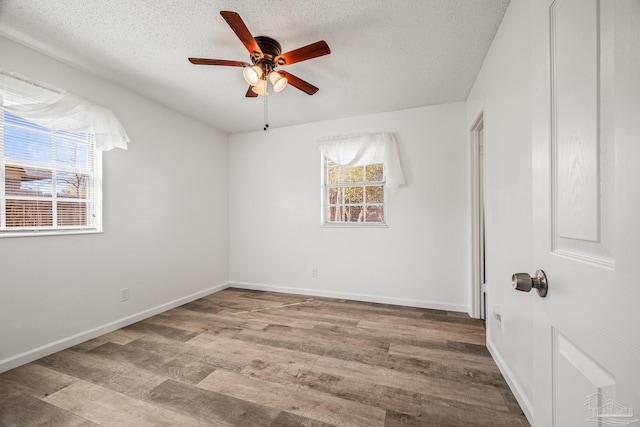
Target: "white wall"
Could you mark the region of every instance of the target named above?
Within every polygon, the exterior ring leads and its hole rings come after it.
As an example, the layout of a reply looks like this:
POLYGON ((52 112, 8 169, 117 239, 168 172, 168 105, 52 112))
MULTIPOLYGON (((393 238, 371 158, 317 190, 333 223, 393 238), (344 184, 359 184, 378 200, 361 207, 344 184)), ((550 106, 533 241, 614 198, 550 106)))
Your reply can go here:
POLYGON ((291 292, 464 311, 468 310, 469 241, 467 134, 465 130, 466 111, 465 102, 308 124, 230 136, 230 283, 245 287, 291 292), (321 156, 314 143, 321 137, 360 132, 394 132, 400 145, 400 154, 408 182, 406 187, 388 190, 388 228, 323 228, 320 224, 320 200, 321 156), (311 268, 318 268, 318 278, 311 278, 311 268))
POLYGON ((62 88, 113 110, 123 123, 132 141, 128 151, 114 150, 103 154, 104 233, 78 236, 52 236, 0 239, 0 372, 172 306, 210 292, 226 284, 228 277, 228 137, 214 129, 105 81, 73 68, 4 38, 0 38, 1 66, 62 88), (130 287, 130 301, 119 303, 119 288, 130 287))
POLYGON ((467 104, 467 130, 471 128, 479 113, 484 111, 486 190, 486 216, 487 344, 529 419, 531 420, 533 368, 532 341, 532 304, 537 296, 512 290, 511 275, 518 272, 533 274, 535 269, 531 266, 532 250, 532 210, 531 105, 531 71, 530 4, 528 0, 512 0, 474 85, 467 104), (502 331, 493 316, 495 308, 502 311, 502 331))

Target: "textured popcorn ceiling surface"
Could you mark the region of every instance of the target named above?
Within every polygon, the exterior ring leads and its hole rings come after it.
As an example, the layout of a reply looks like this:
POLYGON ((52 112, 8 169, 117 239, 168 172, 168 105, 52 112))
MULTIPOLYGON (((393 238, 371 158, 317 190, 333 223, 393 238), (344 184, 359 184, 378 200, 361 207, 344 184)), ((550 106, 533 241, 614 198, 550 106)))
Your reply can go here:
POLYGON ((465 100, 469 92, 508 4, 508 0, 259 0, 111 0, 105 1, 71 0, 0 0, 0 34, 85 70, 92 72, 213 126, 226 133, 235 133, 262 129, 264 98, 248 99, 244 97, 247 87, 240 68, 191 65, 187 60, 189 56, 248 61, 248 53, 218 12, 225 9, 238 12, 254 36, 265 35, 279 40, 285 52, 319 40, 326 40, 332 54, 282 68, 320 88, 317 94, 310 96, 290 86, 283 91, 269 96, 269 122, 271 127, 277 127, 465 100))

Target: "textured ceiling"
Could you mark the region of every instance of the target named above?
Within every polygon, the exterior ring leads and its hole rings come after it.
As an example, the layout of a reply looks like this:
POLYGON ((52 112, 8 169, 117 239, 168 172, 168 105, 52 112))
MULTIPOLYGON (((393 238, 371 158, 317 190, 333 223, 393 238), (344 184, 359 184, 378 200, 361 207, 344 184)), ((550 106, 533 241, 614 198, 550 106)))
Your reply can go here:
POLYGON ((0 0, 0 34, 44 52, 65 62, 94 73, 229 133, 262 129, 264 105, 263 98, 244 98, 247 87, 240 68, 189 64, 186 57, 198 57, 249 61, 248 52, 218 12, 225 9, 238 12, 253 35, 266 35, 279 40, 285 52, 324 39, 332 49, 330 55, 291 65, 283 68, 321 89, 312 97, 290 86, 282 92, 268 96, 269 125, 275 127, 465 100, 510 0, 288 0, 250 1, 228 0, 120 0, 98 1, 76 0, 0 0))

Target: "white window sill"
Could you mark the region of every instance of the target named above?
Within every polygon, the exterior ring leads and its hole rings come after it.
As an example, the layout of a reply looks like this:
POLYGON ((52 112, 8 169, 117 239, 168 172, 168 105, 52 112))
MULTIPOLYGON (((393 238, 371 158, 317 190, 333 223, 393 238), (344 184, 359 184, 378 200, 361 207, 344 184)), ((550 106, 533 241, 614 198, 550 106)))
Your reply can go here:
POLYGON ((52 236, 76 235, 87 234, 99 234, 103 233, 103 229, 71 229, 67 230, 28 230, 20 231, 0 232, 0 238, 27 237, 52 236))
POLYGON ((385 223, 325 223, 320 226, 323 228, 388 228, 388 225, 385 223))

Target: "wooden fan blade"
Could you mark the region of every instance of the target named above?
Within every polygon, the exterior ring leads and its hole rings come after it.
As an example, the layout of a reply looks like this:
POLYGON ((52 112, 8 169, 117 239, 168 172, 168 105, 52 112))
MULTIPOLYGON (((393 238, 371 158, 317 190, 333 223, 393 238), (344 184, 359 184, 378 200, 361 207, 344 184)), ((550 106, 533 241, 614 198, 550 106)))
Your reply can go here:
POLYGON ((221 15, 241 41, 250 54, 257 51, 262 57, 262 52, 258 44, 248 29, 238 13, 230 11, 220 11, 221 15))
POLYGON ((321 40, 312 44, 308 45, 280 55, 275 58, 274 62, 277 63, 279 59, 284 59, 286 65, 290 65, 294 63, 330 54, 330 49, 325 41, 321 40))
POLYGON ((245 97, 251 98, 258 97, 258 94, 253 91, 251 86, 250 85, 246 93, 245 97))
POLYGON ((307 82, 295 76, 290 73, 283 71, 277 71, 282 75, 287 78, 289 84, 306 93, 309 95, 315 94, 319 89, 307 82))
POLYGON ((225 60, 214 59, 196 58, 187 58, 191 63, 199 65, 209 65, 228 66, 232 66, 241 67, 250 66, 250 64, 241 61, 225 60))

